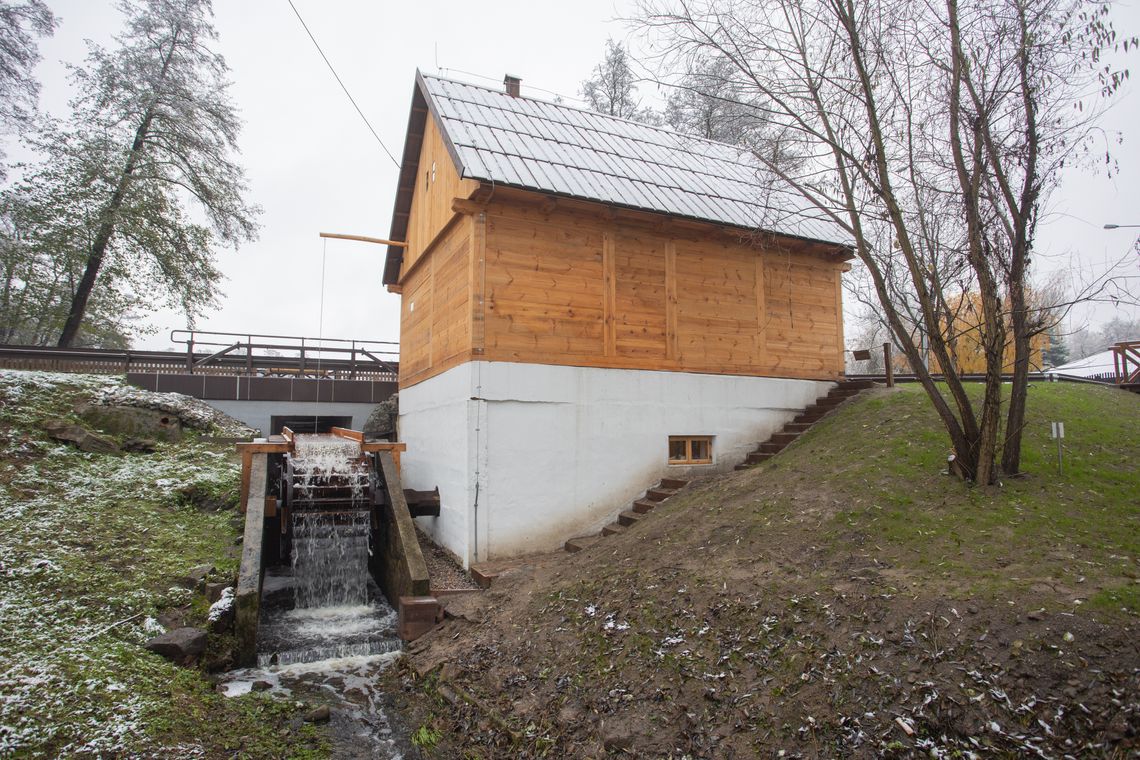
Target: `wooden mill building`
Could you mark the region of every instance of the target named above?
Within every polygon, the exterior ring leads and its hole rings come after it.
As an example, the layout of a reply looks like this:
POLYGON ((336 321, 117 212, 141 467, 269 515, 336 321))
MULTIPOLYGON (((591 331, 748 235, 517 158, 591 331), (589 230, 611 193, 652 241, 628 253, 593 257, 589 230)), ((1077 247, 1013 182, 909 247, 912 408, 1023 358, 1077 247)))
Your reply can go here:
POLYGON ((570 537, 598 529, 660 477, 731 468, 756 444, 829 389, 844 371, 841 278, 851 254, 840 231, 768 184, 746 151, 671 131, 521 96, 519 81, 508 76, 504 92, 417 73, 390 238, 408 245, 388 248, 383 282, 401 296, 400 439, 408 444, 403 477, 410 488, 440 487, 442 513, 420 524, 466 563, 554 548, 570 537))

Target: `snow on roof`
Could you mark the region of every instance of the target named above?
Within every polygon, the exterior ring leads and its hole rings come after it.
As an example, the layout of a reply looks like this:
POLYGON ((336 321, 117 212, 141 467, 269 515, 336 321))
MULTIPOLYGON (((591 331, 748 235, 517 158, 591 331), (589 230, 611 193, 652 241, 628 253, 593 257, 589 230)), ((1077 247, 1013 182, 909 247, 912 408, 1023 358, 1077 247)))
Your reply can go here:
POLYGON ((1048 369, 1047 372, 1078 377, 1092 377, 1106 373, 1111 374, 1115 373, 1113 350, 1106 350, 1081 359, 1048 369))
MULTIPOLYGON (((423 130, 415 128, 429 111, 434 114, 462 177, 492 183, 747 229, 762 229, 776 234, 850 246, 850 235, 791 190, 780 188, 747 149, 685 135, 661 128, 550 102, 528 98, 444 78, 419 74, 403 159, 401 184, 392 225, 393 239, 403 239, 423 130)), ((384 282, 394 282, 399 270, 392 274, 386 266, 384 282)), ((401 252, 390 248, 389 262, 401 252)))

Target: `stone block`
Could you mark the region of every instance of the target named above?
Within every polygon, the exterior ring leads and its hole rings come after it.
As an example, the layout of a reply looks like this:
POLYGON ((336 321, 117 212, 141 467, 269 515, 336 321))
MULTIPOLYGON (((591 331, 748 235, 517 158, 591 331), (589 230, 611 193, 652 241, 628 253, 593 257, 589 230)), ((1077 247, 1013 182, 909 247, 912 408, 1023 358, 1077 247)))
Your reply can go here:
POLYGON ((398 634, 403 641, 413 641, 429 631, 443 620, 443 607, 435 597, 416 597, 400 596, 398 607, 398 634))

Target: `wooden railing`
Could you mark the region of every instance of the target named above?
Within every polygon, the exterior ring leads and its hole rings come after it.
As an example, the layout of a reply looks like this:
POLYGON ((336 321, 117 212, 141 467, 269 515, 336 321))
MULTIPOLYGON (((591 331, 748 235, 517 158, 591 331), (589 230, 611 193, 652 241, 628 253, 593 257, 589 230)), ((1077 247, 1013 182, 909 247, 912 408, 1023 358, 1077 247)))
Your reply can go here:
POLYGON ((1113 356, 1116 384, 1123 385, 1140 383, 1140 341, 1122 341, 1111 346, 1113 356))

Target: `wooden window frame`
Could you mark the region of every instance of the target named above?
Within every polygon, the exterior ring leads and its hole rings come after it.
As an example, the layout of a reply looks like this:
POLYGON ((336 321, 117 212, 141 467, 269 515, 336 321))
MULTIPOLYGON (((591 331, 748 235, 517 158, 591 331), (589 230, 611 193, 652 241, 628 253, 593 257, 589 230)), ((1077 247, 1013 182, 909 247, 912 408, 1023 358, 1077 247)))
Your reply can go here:
POLYGON ((673 460, 667 453, 668 465, 704 465, 713 464, 713 435, 670 435, 668 440, 670 450, 674 443, 681 442, 685 443, 685 460, 673 460), (707 445, 708 458, 693 459, 693 444, 696 440, 703 442, 707 445))

